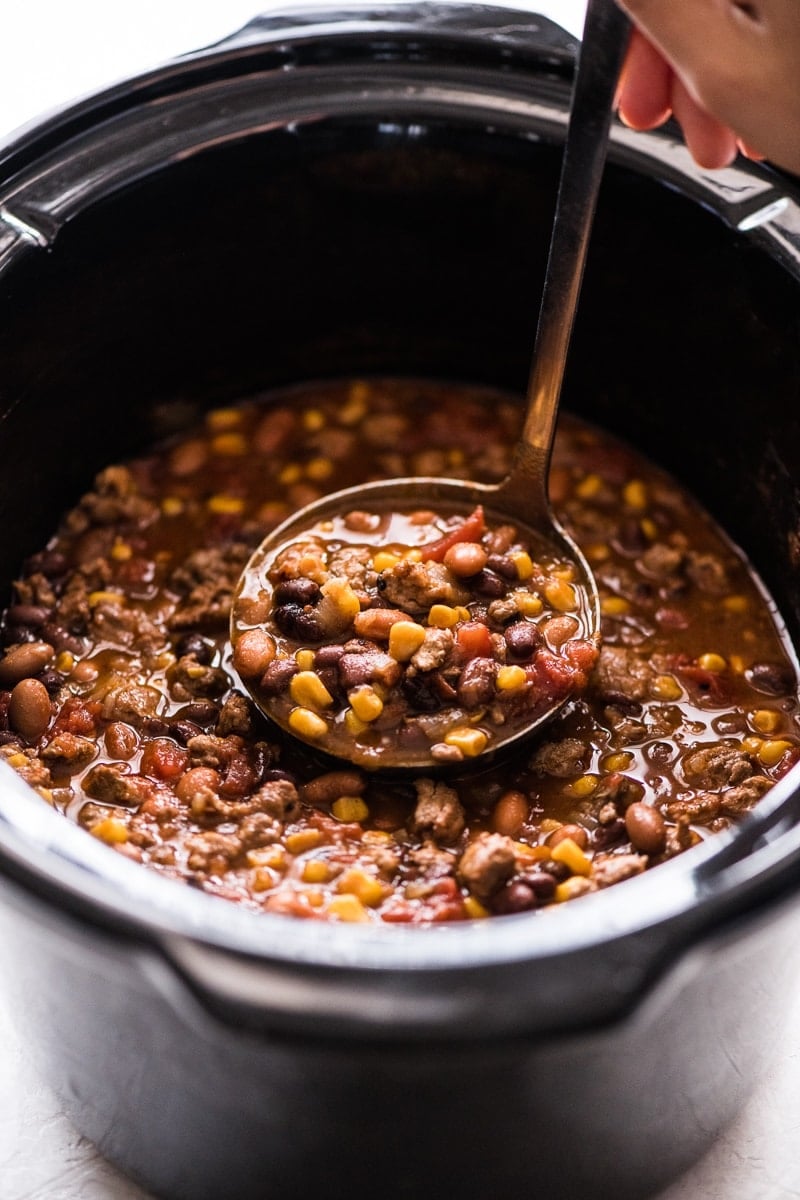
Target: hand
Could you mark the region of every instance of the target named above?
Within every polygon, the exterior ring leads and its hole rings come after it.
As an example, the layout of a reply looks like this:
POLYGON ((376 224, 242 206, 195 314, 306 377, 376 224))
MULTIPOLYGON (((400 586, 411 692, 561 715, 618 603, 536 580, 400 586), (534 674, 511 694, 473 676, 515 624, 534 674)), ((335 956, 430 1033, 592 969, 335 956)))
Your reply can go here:
POLYGON ((634 129, 656 128, 672 114, 681 126, 689 150, 701 167, 716 168, 730 164, 739 150, 753 158, 766 158, 790 171, 800 173, 800 0, 618 0, 635 24, 618 95, 619 116, 634 129))

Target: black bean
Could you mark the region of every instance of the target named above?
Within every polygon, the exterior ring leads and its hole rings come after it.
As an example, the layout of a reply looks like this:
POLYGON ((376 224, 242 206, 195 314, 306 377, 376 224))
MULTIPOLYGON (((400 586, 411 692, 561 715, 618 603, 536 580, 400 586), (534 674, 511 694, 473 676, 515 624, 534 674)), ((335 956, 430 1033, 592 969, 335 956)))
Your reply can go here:
POLYGON ((39 637, 39 632, 30 626, 21 626, 8 624, 4 627, 2 633, 2 645, 8 646, 26 642, 38 641, 39 637))
POLYGON ((204 727, 215 723, 219 715, 219 706, 212 702, 207 700, 197 700, 187 704, 176 714, 179 719, 188 721, 204 727))
POLYGON ((18 735, 9 731, 0 731, 0 746, 12 745, 17 746, 22 746, 22 741, 18 735))
POLYGON ((528 887, 532 889, 539 903, 545 903, 553 899, 556 888, 556 880, 552 872, 541 870, 532 870, 522 875, 522 880, 528 887))
POLYGON ((755 689, 764 694, 776 696, 792 691, 792 677, 789 668, 783 664, 771 662, 754 663, 746 673, 748 680, 755 689))
POLYGON ((10 624, 38 629, 49 619, 51 610, 43 606, 33 605, 17 604, 9 607, 6 616, 10 624))
POLYGON ((441 700, 436 689, 431 688, 431 680, 425 675, 405 676, 399 689, 403 696, 417 713, 433 712, 441 709, 441 700))
POLYGON ((203 733, 203 727, 189 720, 173 720, 169 722, 169 735, 181 744, 186 745, 191 738, 203 733))
POLYGON ((554 860, 545 860, 540 863, 537 874, 540 872, 552 877, 556 882, 562 882, 571 875, 569 867, 564 863, 554 860))
POLYGON ((260 772, 260 784, 276 781, 287 781, 296 785, 297 783, 296 777, 288 771, 278 768, 267 768, 260 772))
POLYGON ((147 734, 153 737, 164 737, 169 735, 170 731, 170 726, 168 722, 161 718, 154 716, 148 716, 143 720, 142 727, 147 734))
POLYGON ((600 825, 595 828, 591 836, 591 844, 596 849, 607 849, 624 841, 627 837, 626 825, 623 819, 618 818, 605 825, 600 825))
POLYGON ((472 587, 477 594, 493 599, 499 598, 505 595, 508 589, 508 582, 491 569, 485 568, 472 580, 472 587))
POLYGON ((267 696, 278 695, 285 691, 291 679, 297 672, 299 668, 294 660, 282 659, 276 659, 268 667, 260 681, 260 688, 267 696))
POLYGON ((289 580, 279 583, 274 590, 273 599, 275 606, 281 606, 285 604, 293 604, 301 606, 316 603, 321 594, 319 585, 311 579, 301 578, 293 580, 289 580))
POLYGON ((539 902, 534 889, 527 882, 520 879, 515 879, 504 885, 498 893, 492 898, 491 905, 492 911, 499 915, 505 915, 529 911, 537 907, 539 902))
POLYGON ((539 629, 534 623, 524 620, 516 620, 504 630, 504 637, 510 657, 519 660, 529 659, 542 644, 543 638, 539 629))
POLYGON ((79 636, 77 631, 69 631, 62 625, 55 622, 46 622, 41 631, 43 638, 51 644, 59 651, 67 651, 77 657, 81 656, 86 648, 84 640, 79 636))
POLYGON ((639 519, 629 517, 623 519, 620 523, 614 540, 623 553, 632 554, 639 554, 646 550, 650 543, 639 519))
POLYGON ((52 669, 41 672, 37 677, 51 696, 56 695, 64 684, 64 676, 57 671, 52 669))
POLYGON ((273 619, 275 624, 285 636, 301 641, 311 641, 318 640, 323 636, 317 615, 313 609, 306 609, 295 603, 286 603, 275 608, 273 612, 273 619))
POLYGON ((176 650, 178 657, 191 656, 201 665, 208 665, 212 662, 215 652, 215 646, 196 632, 191 632, 182 636, 177 643, 176 650))
POLYGON ((28 559, 25 565, 25 574, 41 574, 51 580, 60 576, 66 572, 68 565, 66 557, 59 552, 52 550, 45 550, 34 555, 28 559))
POLYGON ((516 564, 510 557, 505 555, 492 554, 488 556, 486 565, 488 569, 506 580, 517 582, 519 578, 516 564))

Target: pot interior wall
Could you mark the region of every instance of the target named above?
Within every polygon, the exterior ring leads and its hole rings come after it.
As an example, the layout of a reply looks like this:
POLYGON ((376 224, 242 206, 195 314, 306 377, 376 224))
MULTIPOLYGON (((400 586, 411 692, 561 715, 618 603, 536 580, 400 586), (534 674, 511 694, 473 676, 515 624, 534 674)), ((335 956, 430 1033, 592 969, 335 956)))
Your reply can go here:
MULTIPOLYGON (((141 450, 151 439, 189 421, 208 405, 309 376, 367 373, 419 374, 492 383, 522 391, 526 381, 560 162, 557 148, 504 133, 431 125, 425 132, 342 119, 252 137, 179 161, 81 214, 62 229, 49 252, 32 249, 5 274, 0 302, 0 435, 3 458, 1 577, 8 580, 102 465, 141 450)), ((644 174, 611 164, 605 177, 564 394, 564 404, 627 437, 689 483, 755 561, 796 636, 800 609, 796 483, 800 476, 798 283, 715 216, 644 174)))

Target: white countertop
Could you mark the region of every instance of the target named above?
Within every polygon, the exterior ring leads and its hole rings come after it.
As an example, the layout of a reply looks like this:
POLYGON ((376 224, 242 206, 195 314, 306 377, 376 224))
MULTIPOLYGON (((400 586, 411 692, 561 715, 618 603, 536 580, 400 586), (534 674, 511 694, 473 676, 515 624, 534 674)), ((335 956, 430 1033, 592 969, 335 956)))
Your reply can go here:
MULTIPOLYGON (((252 0, 138 0, 135 6, 103 0, 6 0, 0 22, 0 138, 47 112, 128 75, 149 69, 180 53, 214 42, 272 5, 252 0)), ((148 1200, 144 1193, 107 1164, 64 1117, 54 1096, 34 1071, 26 1047, 16 1033, 6 1007, 2 986, 3 973, 13 969, 0 948, 0 1200, 148 1200)), ((796 995, 786 997, 787 1031, 778 1063, 758 1088, 742 1115, 700 1164, 662 1194, 659 1200, 784 1200, 800 1196, 800 986, 796 995)), ((516 0, 516 4, 551 16, 573 32, 581 32, 585 0, 516 0)))

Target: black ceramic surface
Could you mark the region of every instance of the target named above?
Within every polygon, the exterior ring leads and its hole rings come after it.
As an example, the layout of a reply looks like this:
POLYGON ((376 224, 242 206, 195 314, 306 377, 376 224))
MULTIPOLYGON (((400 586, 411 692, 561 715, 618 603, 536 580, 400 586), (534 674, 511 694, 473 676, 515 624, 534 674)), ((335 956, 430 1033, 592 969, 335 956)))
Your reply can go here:
MULTIPOLYGON (((33 1048, 78 1125, 110 1158, 167 1200, 345 1197, 359 1186, 387 1199, 427 1194, 643 1197, 695 1159, 741 1104, 778 1037, 782 993, 795 973, 798 779, 792 771, 743 827, 642 878, 543 919, 505 918, 449 930, 374 930, 254 916, 149 874, 59 820, 8 771, 0 788, 1 918, 20 962, 15 987, 33 1048)), ((30 131, 0 157, 0 579, 8 580, 104 463, 132 454, 216 403, 300 378, 383 372, 471 380, 524 390, 558 172, 574 54, 567 36, 531 15, 474 6, 400 5, 386 10, 270 16, 225 43, 96 97, 30 131), (35 476, 38 504, 20 504, 35 476)), ((642 136, 614 129, 562 402, 635 442, 689 484, 753 558, 797 643, 800 330, 798 185, 764 167, 744 166, 710 176, 695 169, 670 132, 642 136)))

